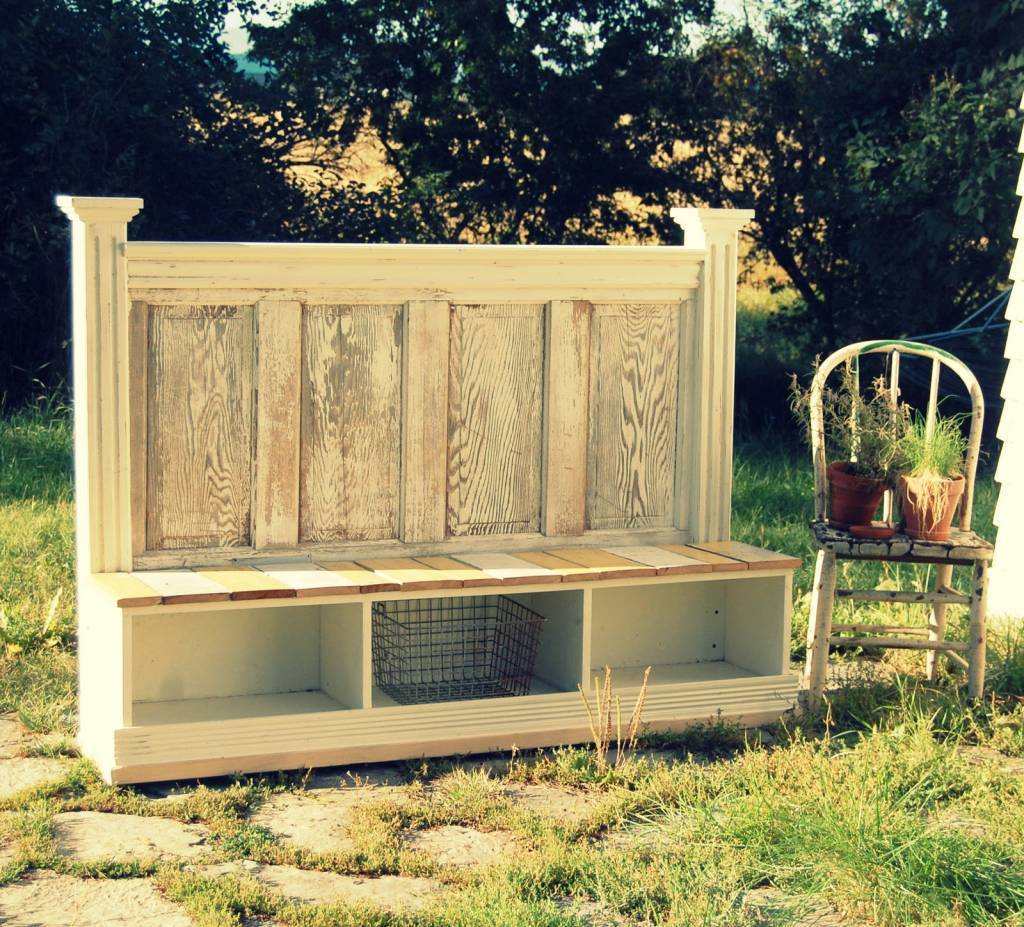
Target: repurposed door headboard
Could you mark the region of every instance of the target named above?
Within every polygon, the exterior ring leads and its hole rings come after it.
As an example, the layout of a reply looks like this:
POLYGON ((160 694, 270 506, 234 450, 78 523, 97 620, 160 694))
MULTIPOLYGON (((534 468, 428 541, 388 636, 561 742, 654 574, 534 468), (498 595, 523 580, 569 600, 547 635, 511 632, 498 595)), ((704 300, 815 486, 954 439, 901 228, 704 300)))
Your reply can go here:
POLYGON ((143 206, 140 199, 61 197, 58 203, 74 221, 74 340, 80 568, 92 572, 209 564, 304 553, 342 557, 516 549, 564 543, 680 543, 729 539, 735 327, 736 235, 751 211, 706 209, 672 210, 685 232, 685 245, 652 247, 172 243, 127 241, 127 221, 143 206))

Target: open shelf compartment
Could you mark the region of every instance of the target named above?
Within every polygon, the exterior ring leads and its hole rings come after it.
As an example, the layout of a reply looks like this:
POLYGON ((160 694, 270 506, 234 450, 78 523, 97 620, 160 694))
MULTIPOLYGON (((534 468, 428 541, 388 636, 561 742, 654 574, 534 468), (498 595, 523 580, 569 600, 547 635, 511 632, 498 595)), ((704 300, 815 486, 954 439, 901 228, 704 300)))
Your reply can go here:
POLYGON ((736 679, 787 675, 790 610, 788 576, 773 576, 595 588, 592 592, 590 670, 587 685, 592 687, 594 676, 603 677, 605 665, 612 667, 614 687, 621 690, 640 686, 645 667, 652 666, 649 687, 695 683, 713 683, 736 679))
POLYGON ((368 645, 363 603, 334 604, 290 604, 273 607, 235 607, 209 611, 142 613, 132 617, 132 723, 137 726, 223 720, 356 709, 369 706, 364 650, 368 645))

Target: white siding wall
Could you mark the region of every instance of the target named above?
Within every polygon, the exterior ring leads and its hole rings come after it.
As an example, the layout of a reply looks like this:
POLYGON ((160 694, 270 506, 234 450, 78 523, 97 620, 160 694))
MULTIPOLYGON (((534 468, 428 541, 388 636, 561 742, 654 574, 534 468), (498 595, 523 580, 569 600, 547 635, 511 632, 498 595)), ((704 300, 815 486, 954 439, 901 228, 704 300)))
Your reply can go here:
MULTIPOLYGON (((1004 404, 997 435, 1002 445, 995 477, 1000 486, 994 521, 998 529, 995 558, 990 577, 989 611, 993 616, 1004 615, 1024 619, 1024 496, 1024 200, 1022 200, 1013 233, 1017 241, 1010 274, 1013 290, 1005 313, 1009 323, 1005 353, 1009 363, 1001 394, 1004 404)), ((1019 197, 1024 197, 1024 165, 1016 191, 1019 197)), ((1018 149, 1024 154, 1024 132, 1018 149)))

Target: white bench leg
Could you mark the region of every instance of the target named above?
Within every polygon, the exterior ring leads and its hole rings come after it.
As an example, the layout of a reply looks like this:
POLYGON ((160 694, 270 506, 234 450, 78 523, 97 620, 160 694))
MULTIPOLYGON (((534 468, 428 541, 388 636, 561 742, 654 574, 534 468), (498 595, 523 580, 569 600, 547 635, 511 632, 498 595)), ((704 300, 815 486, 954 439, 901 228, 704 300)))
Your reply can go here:
POLYGON ((970 607, 968 665, 968 696, 973 699, 981 698, 984 690, 986 653, 986 628, 988 569, 988 561, 977 561, 973 572, 972 599, 970 607))
MULTIPOLYGON (((945 636, 946 620, 946 603, 935 602, 932 606, 931 622, 929 629, 929 641, 943 641, 945 636)), ((936 570, 935 587, 936 591, 949 587, 952 577, 953 565, 939 565, 936 570)), ((939 658, 939 651, 928 651, 926 658, 926 675, 928 680, 932 681, 936 680, 939 658)))
POLYGON ((812 702, 823 694, 827 669, 836 579, 836 555, 830 551, 818 550, 813 587, 810 603, 805 674, 808 700, 812 702))

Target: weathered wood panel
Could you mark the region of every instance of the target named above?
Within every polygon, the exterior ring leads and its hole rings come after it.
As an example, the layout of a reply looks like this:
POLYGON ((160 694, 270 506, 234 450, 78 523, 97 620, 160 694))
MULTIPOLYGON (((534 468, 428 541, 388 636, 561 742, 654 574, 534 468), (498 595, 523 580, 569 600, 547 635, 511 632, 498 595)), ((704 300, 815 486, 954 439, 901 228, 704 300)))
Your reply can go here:
POLYGON ((401 401, 402 307, 398 305, 311 305, 304 308, 302 328, 302 435, 300 459, 300 542, 393 538, 398 536, 401 463, 401 401))
POLYGON ((550 536, 582 535, 586 526, 586 489, 591 327, 592 305, 585 301, 552 301, 548 306, 546 316, 546 358, 544 392, 544 413, 545 425, 543 478, 544 484, 543 533, 550 536))
POLYGON ((253 544, 257 548, 295 546, 298 542, 301 339, 301 305, 295 301, 264 300, 257 305, 257 406, 256 455, 253 500, 253 544))
POLYGON ((590 428, 588 475, 587 521, 589 529, 624 529, 664 526, 672 523, 673 513, 678 391, 679 303, 660 304, 608 304, 595 306, 591 325, 590 428))
POLYGON ((542 392, 543 353, 543 304, 460 305, 452 308, 449 392, 448 535, 470 535, 533 532, 539 529, 541 500, 542 392))
POLYGON ((251 478, 253 434, 253 311, 251 306, 157 306, 150 307, 147 430, 147 548, 153 550, 249 545, 250 539, 251 478))
POLYGON ((449 372, 449 303, 442 301, 411 301, 405 306, 402 393, 403 447, 403 489, 401 539, 407 543, 444 540, 446 528, 448 380, 449 372))

